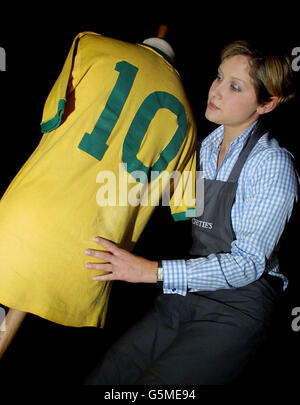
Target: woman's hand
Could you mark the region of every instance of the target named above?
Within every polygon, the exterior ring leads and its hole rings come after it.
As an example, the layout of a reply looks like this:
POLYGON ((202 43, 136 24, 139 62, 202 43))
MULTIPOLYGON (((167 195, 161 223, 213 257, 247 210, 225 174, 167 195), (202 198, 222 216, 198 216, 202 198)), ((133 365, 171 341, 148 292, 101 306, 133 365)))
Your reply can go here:
POLYGON ((135 283, 157 283, 157 262, 148 260, 134 255, 125 250, 120 248, 114 243, 100 237, 96 237, 94 240, 103 247, 107 249, 107 251, 103 251, 94 249, 87 249, 85 252, 86 255, 95 257, 104 260, 106 263, 87 263, 86 267, 90 269, 100 270, 109 272, 107 274, 93 277, 93 279, 97 281, 120 280, 135 283))

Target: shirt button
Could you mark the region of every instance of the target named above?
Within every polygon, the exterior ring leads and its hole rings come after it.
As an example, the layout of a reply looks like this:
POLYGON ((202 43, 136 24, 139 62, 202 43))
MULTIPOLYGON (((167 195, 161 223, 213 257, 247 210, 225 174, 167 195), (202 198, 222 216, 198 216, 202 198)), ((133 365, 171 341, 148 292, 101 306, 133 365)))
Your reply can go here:
POLYGON ((172 292, 176 292, 176 288, 172 288, 172 292))

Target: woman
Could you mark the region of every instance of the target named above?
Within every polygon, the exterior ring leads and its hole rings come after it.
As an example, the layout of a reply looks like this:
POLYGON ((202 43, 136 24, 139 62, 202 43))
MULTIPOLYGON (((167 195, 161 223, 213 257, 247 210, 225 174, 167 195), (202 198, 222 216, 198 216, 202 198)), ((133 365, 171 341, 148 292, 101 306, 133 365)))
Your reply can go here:
POLYGON ((86 254, 103 259, 105 264, 88 263, 86 267, 109 272, 105 275, 93 277, 96 281, 107 280, 125 280, 129 282, 163 283, 163 294, 157 298, 154 306, 144 318, 124 335, 109 351, 104 360, 87 379, 88 384, 228 384, 236 377, 265 340, 280 298, 289 280, 280 272, 276 253, 279 239, 292 212, 297 196, 298 181, 293 164, 292 156, 268 135, 262 124, 262 117, 293 97, 290 62, 284 57, 263 56, 247 42, 237 41, 230 44, 223 50, 218 74, 209 91, 206 118, 220 126, 203 141, 200 150, 200 165, 204 173, 204 212, 201 218, 193 218, 193 243, 190 260, 175 260, 158 263, 134 256, 110 242, 97 237, 98 243, 109 251, 88 250, 86 254))

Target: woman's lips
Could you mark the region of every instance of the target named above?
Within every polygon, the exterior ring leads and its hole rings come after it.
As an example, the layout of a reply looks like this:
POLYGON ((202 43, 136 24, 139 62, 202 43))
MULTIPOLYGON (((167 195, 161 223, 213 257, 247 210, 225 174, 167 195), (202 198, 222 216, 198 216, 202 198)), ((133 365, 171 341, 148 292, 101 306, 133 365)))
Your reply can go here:
POLYGON ((221 109, 219 108, 214 104, 211 102, 208 103, 208 108, 215 111, 221 109))

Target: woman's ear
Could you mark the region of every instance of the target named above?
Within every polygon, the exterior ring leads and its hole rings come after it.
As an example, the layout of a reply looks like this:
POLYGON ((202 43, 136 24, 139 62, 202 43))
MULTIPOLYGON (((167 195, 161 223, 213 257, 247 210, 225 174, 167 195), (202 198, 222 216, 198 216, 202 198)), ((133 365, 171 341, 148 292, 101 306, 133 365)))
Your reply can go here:
POLYGON ((273 110, 278 106, 279 102, 279 97, 275 96, 273 96, 267 103, 260 105, 257 108, 257 113, 261 115, 267 113, 271 112, 273 110))

